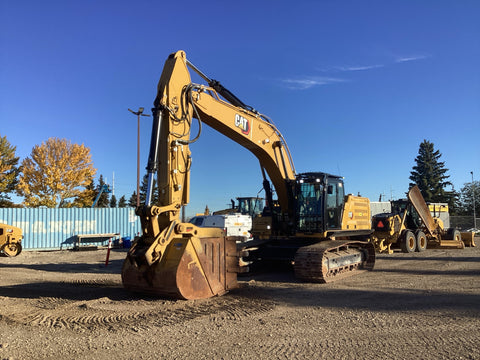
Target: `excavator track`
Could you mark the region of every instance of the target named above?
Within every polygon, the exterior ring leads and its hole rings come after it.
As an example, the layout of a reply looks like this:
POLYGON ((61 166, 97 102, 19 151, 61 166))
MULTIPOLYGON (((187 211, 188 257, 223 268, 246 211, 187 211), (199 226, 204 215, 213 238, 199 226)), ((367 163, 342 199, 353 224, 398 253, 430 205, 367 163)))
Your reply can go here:
POLYGON ((295 276, 299 279, 310 282, 327 283, 334 281, 356 274, 361 271, 372 270, 375 262, 375 250, 373 244, 368 242, 343 240, 327 240, 312 245, 299 248, 294 259, 294 266, 295 276))

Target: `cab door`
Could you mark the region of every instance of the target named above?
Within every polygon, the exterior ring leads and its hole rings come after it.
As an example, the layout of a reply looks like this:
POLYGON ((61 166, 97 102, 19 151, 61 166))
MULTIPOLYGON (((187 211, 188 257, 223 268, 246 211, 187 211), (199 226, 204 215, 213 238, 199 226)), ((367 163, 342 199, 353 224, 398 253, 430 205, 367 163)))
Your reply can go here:
POLYGON ((334 179, 329 179, 326 189, 325 213, 325 217, 327 230, 334 229, 341 229, 341 221, 343 208, 344 198, 344 192, 343 183, 334 179))

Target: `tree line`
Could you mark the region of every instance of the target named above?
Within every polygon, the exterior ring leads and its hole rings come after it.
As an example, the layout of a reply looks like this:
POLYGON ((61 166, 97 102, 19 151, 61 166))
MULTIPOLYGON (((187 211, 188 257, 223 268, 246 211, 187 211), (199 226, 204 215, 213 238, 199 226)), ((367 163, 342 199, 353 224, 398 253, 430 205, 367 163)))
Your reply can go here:
MULTIPOLYGON (((83 145, 73 144, 65 139, 51 138, 39 145, 34 146, 30 155, 20 163, 20 158, 15 155, 16 149, 7 139, 7 137, 0 134, 0 207, 91 207, 96 199, 95 207, 135 207, 137 202, 135 190, 127 201, 125 194, 119 198, 109 192, 103 192, 98 196, 105 183, 101 174, 96 185, 94 179, 97 172, 93 165, 89 148, 83 145), (15 204, 11 198, 14 194, 24 198, 22 204, 15 204)), ((140 193, 140 198, 146 198, 142 191, 146 192, 146 184, 140 193)))
MULTIPOLYGON (((89 148, 83 145, 73 144, 65 139, 51 138, 39 145, 35 145, 30 155, 20 163, 20 158, 15 156, 16 147, 10 144, 6 137, 0 135, 0 207, 91 207, 105 183, 101 174, 96 186, 93 182, 97 171, 94 167, 92 162, 89 148), (11 194, 16 194, 24 199, 23 204, 14 204, 11 200, 11 194)), ((475 202, 476 214, 480 213, 480 182, 476 181, 465 183, 459 191, 455 190, 453 185, 449 180, 448 170, 441 160, 441 154, 439 150, 435 150, 433 143, 425 140, 420 144, 415 163, 409 177, 409 189, 417 184, 426 202, 448 203, 451 215, 469 215, 473 213, 474 193, 479 199, 475 202)), ((135 207, 137 196, 135 190, 127 201, 125 194, 117 200, 116 196, 104 191, 97 200, 96 207, 135 207)), ((145 202, 147 188, 147 178, 145 174, 140 189, 140 204, 145 202)), ((154 182, 153 204, 158 200, 158 188, 154 182)))

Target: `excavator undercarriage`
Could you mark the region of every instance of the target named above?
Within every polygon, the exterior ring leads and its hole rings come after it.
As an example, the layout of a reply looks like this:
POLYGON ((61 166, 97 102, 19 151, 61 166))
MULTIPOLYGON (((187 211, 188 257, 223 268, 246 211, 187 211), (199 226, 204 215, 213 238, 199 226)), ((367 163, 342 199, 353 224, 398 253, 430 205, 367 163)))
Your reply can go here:
POLYGON ((372 270, 375 262, 375 250, 372 244, 360 241, 338 240, 325 240, 312 245, 299 248, 295 255, 294 264, 295 277, 305 281, 312 282, 327 283, 357 274, 361 271, 372 270))

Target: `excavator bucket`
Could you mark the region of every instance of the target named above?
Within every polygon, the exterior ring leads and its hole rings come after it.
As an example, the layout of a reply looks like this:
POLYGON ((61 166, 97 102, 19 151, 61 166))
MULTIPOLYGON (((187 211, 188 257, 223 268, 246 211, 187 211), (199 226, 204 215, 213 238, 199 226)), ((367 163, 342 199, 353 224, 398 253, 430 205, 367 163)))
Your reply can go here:
POLYGON ((123 264, 122 273, 122 280, 124 287, 128 290, 149 294, 161 297, 168 297, 180 299, 201 299, 225 294, 229 290, 237 287, 238 258, 236 254, 236 237, 211 237, 201 238, 193 236, 173 238, 169 242, 159 260, 149 264, 147 253, 149 252, 150 246, 144 245, 141 237, 133 246, 123 264))

